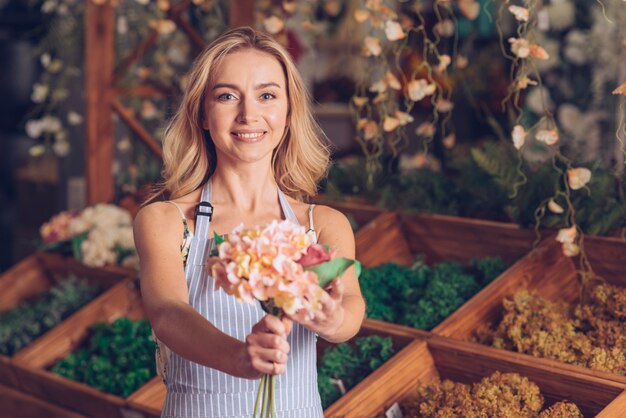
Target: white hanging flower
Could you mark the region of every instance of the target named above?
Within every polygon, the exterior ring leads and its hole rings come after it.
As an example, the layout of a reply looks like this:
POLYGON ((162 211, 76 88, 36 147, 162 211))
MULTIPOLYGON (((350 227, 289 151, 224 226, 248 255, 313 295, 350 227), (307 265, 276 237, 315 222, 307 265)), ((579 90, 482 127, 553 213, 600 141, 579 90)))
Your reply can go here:
POLYGON ((368 99, 367 97, 359 96, 354 96, 352 99, 355 106, 360 107, 361 107, 368 103, 368 99))
POLYGON ((558 141, 559 137, 558 132, 556 129, 548 130, 542 129, 537 132, 536 137, 538 141, 546 143, 548 145, 552 145, 556 143, 558 141))
POLYGON ((46 52, 40 56, 40 61, 43 67, 46 68, 50 65, 51 60, 51 56, 50 54, 46 52))
POLYGON ((382 50, 381 44, 379 39, 375 37, 368 36, 364 38, 363 56, 378 56, 381 54, 382 50))
POLYGON ((573 243, 577 236, 577 230, 575 224, 574 226, 567 228, 560 229, 557 234, 556 241, 560 242, 561 243, 573 243))
POLYGON ((580 248, 577 244, 573 243, 563 243, 562 246, 562 250, 564 255, 568 257, 574 257, 580 254, 580 248))
POLYGON ((370 15, 369 11, 361 9, 357 9, 354 13, 354 18, 357 22, 362 23, 366 21, 370 16, 370 15))
POLYGON ((126 17, 126 16, 118 16, 116 28, 118 34, 123 35, 127 33, 128 31, 128 21, 126 17))
POLYGON ((521 149, 525 142, 525 138, 527 134, 525 130, 520 124, 514 126, 512 133, 513 144, 516 149, 521 149))
POLYGON ((389 71, 385 74, 385 81, 390 88, 396 90, 400 90, 401 88, 401 84, 400 82, 394 74, 389 71))
POLYGON ((443 98, 438 98, 436 101, 435 108, 436 106, 437 111, 444 113, 450 112, 453 108, 455 104, 451 101, 447 99, 443 98))
POLYGON ((415 132, 417 136, 423 137, 430 138, 434 136, 436 132, 436 126, 429 122, 424 122, 417 127, 415 132))
POLYGON ((43 155, 45 152, 45 146, 41 144, 37 144, 39 145, 35 145, 29 148, 29 155, 33 157, 37 157, 43 155))
POLYGON ((508 40, 511 45, 511 50, 517 57, 522 58, 527 58, 530 54, 530 48, 529 44, 527 40, 522 38, 516 38, 512 37, 508 39, 508 40))
POLYGON ((48 96, 49 90, 49 86, 44 84, 39 83, 35 83, 33 86, 33 90, 31 96, 31 100, 35 103, 43 103, 48 96))
POLYGON ((455 32, 455 26, 451 19, 445 19, 440 21, 434 25, 433 29, 435 33, 442 37, 449 38, 453 36, 455 32))
POLYGON ((83 116, 78 113, 74 111, 69 111, 68 114, 67 118, 70 125, 75 126, 81 124, 83 121, 83 116))
POLYGON ((454 133, 452 133, 443 138, 442 142, 444 146, 447 149, 453 149, 456 143, 456 137, 454 133))
POLYGON ((407 89, 408 95, 411 100, 416 102, 421 100, 425 97, 433 94, 436 90, 436 83, 428 83, 426 79, 411 80, 407 85, 407 89))
POLYGON ((40 120, 39 120, 34 119, 27 121, 25 125, 25 130, 27 134, 29 137, 34 139, 38 138, 42 135, 43 131, 43 128, 40 120))
POLYGON ((390 132, 394 130, 400 125, 400 121, 396 118, 391 116, 386 116, 384 120, 383 126, 383 130, 386 132, 390 132))
POLYGON ((554 199, 550 199, 547 206, 548 206, 548 208, 551 212, 556 214, 560 214, 564 212, 564 210, 559 204, 558 205, 554 199))
POLYGON ((451 62, 451 58, 450 56, 446 54, 442 54, 439 58, 439 62, 436 68, 436 71, 440 73, 444 72, 447 68, 451 62))
POLYGON ((66 140, 60 140, 58 139, 53 143, 52 148, 53 152, 59 157, 66 157, 70 152, 71 148, 70 143, 66 140))
POLYGON ((400 126, 403 126, 414 121, 414 118, 408 113, 400 111, 396 111, 395 116, 398 119, 400 126))
POLYGON ((176 23, 169 19, 158 19, 150 22, 149 26, 157 31, 161 35, 168 35, 176 30, 176 23))
POLYGON ((582 167, 578 168, 568 169, 567 173, 569 186, 573 190, 577 190, 582 188, 590 181, 591 177, 591 172, 589 169, 582 167))
POLYGON ((388 85, 385 80, 386 79, 381 79, 374 83, 370 86, 369 91, 376 93, 384 93, 387 89, 388 85))
POLYGON ((394 41, 398 40, 403 39, 406 35, 403 30, 401 25, 395 21, 388 20, 385 24, 385 32, 386 36, 389 41, 394 41))
POLYGON ((516 20, 520 21, 527 22, 529 18, 529 12, 526 8, 514 5, 510 5, 508 9, 514 16, 516 20))
POLYGON ((284 27, 284 23, 283 20, 276 16, 272 16, 268 18, 267 18, 263 21, 263 25, 264 25, 266 31, 271 34, 274 35, 282 31, 284 27))

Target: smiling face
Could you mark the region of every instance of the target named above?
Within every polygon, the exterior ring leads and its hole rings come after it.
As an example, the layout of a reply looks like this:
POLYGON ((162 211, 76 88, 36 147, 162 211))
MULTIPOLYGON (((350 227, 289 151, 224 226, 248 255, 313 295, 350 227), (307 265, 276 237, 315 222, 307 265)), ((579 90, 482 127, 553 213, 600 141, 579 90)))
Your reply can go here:
POLYGON ((203 128, 209 131, 216 148, 218 162, 254 162, 267 160, 268 166, 271 162, 272 151, 278 146, 285 130, 289 105, 287 91, 285 74, 279 61, 270 54, 254 49, 246 49, 227 54, 217 68, 213 82, 207 88, 204 104, 203 128))

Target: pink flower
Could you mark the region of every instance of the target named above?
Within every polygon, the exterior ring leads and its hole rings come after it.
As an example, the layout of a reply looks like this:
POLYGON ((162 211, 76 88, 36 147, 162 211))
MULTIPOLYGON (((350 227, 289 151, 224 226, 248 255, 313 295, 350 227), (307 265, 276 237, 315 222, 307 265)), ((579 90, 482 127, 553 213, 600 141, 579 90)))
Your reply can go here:
POLYGON ((79 213, 72 211, 64 211, 52 217, 49 222, 43 224, 40 229, 40 234, 43 242, 47 244, 52 243, 69 240, 72 236, 70 229, 70 224, 71 220, 77 217, 79 213))
POLYGON ((330 260, 331 256, 330 252, 324 247, 318 244, 313 244, 309 246, 306 253, 298 262, 304 268, 317 265, 330 260))

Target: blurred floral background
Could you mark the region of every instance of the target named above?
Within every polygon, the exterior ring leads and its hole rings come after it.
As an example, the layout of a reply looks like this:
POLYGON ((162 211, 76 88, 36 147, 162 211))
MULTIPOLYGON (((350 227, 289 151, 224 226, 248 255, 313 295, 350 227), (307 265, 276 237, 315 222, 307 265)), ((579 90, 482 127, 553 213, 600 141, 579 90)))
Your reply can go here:
MULTIPOLYGON (((333 143, 335 163, 321 189, 324 198, 406 210, 513 222, 530 228, 542 226, 558 229, 565 253, 578 254, 584 234, 625 236, 626 226, 624 167, 626 52, 626 3, 622 0, 551 0, 547 1, 455 0, 404 1, 390 0, 350 0, 282 1, 260 0, 253 3, 255 25, 271 33, 290 51, 301 71, 314 100, 316 117, 333 143)), ((159 139, 185 85, 185 73, 202 47, 228 28, 231 5, 227 0, 159 1, 139 0, 0 0, 0 52, 3 64, 0 86, 4 98, 0 118, 1 198, 0 226, 1 234, 0 269, 5 269, 41 244, 40 226, 58 211, 83 209, 86 204, 85 159, 85 31, 87 2, 115 6, 114 134, 115 150, 111 171, 115 184, 114 203, 139 196, 160 176, 159 139)))

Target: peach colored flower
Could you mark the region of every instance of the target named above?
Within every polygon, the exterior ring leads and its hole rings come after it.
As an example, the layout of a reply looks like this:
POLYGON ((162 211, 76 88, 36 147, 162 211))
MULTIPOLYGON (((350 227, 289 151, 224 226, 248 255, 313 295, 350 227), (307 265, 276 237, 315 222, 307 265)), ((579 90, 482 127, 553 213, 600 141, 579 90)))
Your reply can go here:
POLYGON ((79 213, 72 211, 63 211, 51 218, 49 222, 45 223, 41 226, 39 231, 43 242, 47 244, 56 242, 69 240, 73 235, 70 230, 70 224, 71 220, 77 217, 79 213))
POLYGON ((382 50, 380 39, 374 37, 368 36, 364 38, 363 55, 366 56, 378 56, 381 54, 382 50))
POLYGON ((554 199, 550 199, 547 206, 548 206, 548 209, 553 213, 560 214, 564 212, 564 210, 559 204, 558 205, 554 199))
POLYGON ((440 112, 445 113, 449 112, 453 109, 454 105, 454 103, 447 99, 443 98, 439 98, 436 102, 436 109, 440 112))
POLYGON ((456 68, 460 69, 464 69, 467 68, 468 64, 468 58, 463 55, 458 54, 455 63, 456 68))
POLYGON ((516 20, 520 21, 527 22, 529 18, 529 12, 526 8, 514 5, 510 5, 508 9, 515 17, 516 20))
POLYGON ((573 190, 577 190, 582 188, 590 181, 591 177, 591 171, 586 168, 582 167, 580 168, 576 168, 568 169, 567 173, 569 186, 573 190))
POLYGON ((558 131, 556 129, 548 130, 544 130, 539 130, 536 135, 536 138, 538 141, 546 143, 548 145, 552 145, 556 143, 559 139, 558 131))
POLYGON ((400 125, 400 121, 396 118, 391 116, 388 116, 384 118, 383 129, 386 132, 390 132, 394 130, 400 125))
POLYGON ((568 257, 574 257, 580 254, 580 248, 577 244, 573 243, 563 243, 562 246, 562 250, 564 255, 568 257))
POLYGON ((433 29, 435 33, 442 37, 448 38, 453 36, 455 32, 455 26, 451 19, 443 19, 434 25, 433 29))
POLYGON ((460 0, 458 4, 459 8, 461 12, 467 19, 472 20, 476 19, 480 13, 480 4, 474 0, 460 0))
POLYGON ((395 76, 394 74, 389 71, 385 74, 385 81, 389 87, 395 90, 399 90, 401 89, 401 85, 399 81, 395 76))
MULTIPOLYGON (((621 94, 626 96, 626 82, 624 82, 618 87, 614 90, 613 89, 612 94, 621 94)), ((626 45, 626 40, 625 43, 626 45)))
POLYGON ((577 229, 575 225, 574 226, 567 228, 559 229, 559 230, 557 234, 556 241, 560 242, 561 243, 573 243, 575 240, 577 236, 577 229))
POLYGON ((386 36, 389 41, 396 41, 402 39, 406 36, 401 26, 397 21, 387 20, 385 24, 385 32, 386 36))
POLYGON ((447 149, 451 149, 455 146, 456 142, 456 137, 454 133, 452 133, 443 138, 442 142, 445 148, 447 149))
POLYGON ((526 76, 521 76, 517 81, 516 86, 518 90, 521 90, 526 88, 530 85, 538 85, 537 81, 533 80, 526 76))
POLYGON ((387 90, 388 86, 388 85, 385 79, 384 78, 377 81, 370 86, 369 91, 377 93, 383 93, 387 90))
POLYGON ((297 5, 296 1, 283 1, 282 6, 284 10, 288 13, 295 13, 297 9, 297 5))
POLYGON ((525 142, 525 138, 527 134, 524 128, 520 125, 515 125, 513 130, 512 133, 512 137, 514 146, 517 150, 521 149, 525 142))
POLYGON ((378 131, 378 125, 373 120, 365 119, 360 119, 357 125, 358 129, 363 130, 365 140, 371 140, 377 135, 378 131))
POLYGON ((172 20, 166 19, 156 19, 158 20, 153 20, 148 24, 151 28, 156 30, 159 34, 163 35, 167 35, 173 32, 176 28, 176 24, 172 20))
POLYGON ((511 50, 517 57, 522 58, 527 58, 530 54, 530 48, 529 44, 527 40, 523 38, 516 38, 512 37, 508 39, 508 40, 511 45, 511 50))
POLYGON ((378 94, 377 95, 372 101, 373 104, 379 104, 387 100, 388 99, 388 95, 386 91, 378 94))
POLYGON ((542 60, 547 60, 549 59, 549 55, 545 49, 538 45, 534 44, 529 46, 529 53, 531 57, 542 60))
POLYGON ((367 97, 357 96, 353 96, 352 101, 353 99, 353 103, 358 107, 361 107, 368 103, 368 99, 367 97))
POLYGON ((423 137, 429 138, 433 137, 436 132, 436 128, 432 123, 428 122, 424 122, 417 127, 415 132, 418 136, 423 137))
POLYGON ((445 71, 451 62, 451 58, 450 56, 446 54, 442 54, 439 58, 439 62, 436 68, 436 71, 441 73, 445 71))
POLYGON ((280 18, 276 16, 271 16, 265 19, 264 18, 263 24, 266 31, 271 34, 274 35, 282 31, 284 27, 284 21, 280 18))
POLYGON ((436 90, 436 83, 430 83, 425 79, 411 80, 407 85, 407 89, 408 95, 411 100, 416 102, 421 100, 425 97, 433 94, 436 90))
POLYGON ((369 17, 370 16, 370 12, 366 10, 361 9, 357 9, 353 14, 354 18, 357 22, 362 23, 366 21, 369 17))
POLYGON ((398 120, 401 127, 409 123, 413 122, 414 118, 408 113, 400 111, 396 111, 395 116, 398 120))

